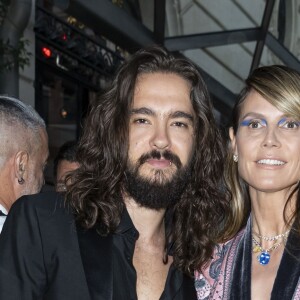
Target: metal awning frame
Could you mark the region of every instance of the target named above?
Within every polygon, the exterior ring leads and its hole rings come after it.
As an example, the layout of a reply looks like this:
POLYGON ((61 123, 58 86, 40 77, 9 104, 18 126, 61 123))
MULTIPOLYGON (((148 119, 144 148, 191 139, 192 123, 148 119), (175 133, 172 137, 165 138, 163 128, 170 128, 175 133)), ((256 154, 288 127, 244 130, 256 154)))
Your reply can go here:
MULTIPOLYGON (((162 44, 171 51, 181 51, 191 49, 199 49, 224 45, 237 44, 256 41, 256 47, 254 52, 252 64, 249 72, 259 66, 263 49, 265 45, 282 61, 287 65, 300 71, 300 63, 298 59, 271 34, 268 31, 275 0, 267 0, 262 20, 261 27, 235 30, 171 37, 165 37, 165 0, 154 0, 154 32, 151 31, 124 11, 109 1, 102 1, 100 6, 98 0, 57 0, 57 5, 65 9, 66 12, 78 19, 97 32, 98 31, 101 35, 106 36, 115 43, 129 52, 134 52, 136 49, 153 44, 162 44)), ((222 110, 226 107, 230 110, 235 102, 236 95, 230 91, 217 81, 205 72, 202 72, 208 84, 209 89, 214 95, 212 96, 222 102, 222 110)))

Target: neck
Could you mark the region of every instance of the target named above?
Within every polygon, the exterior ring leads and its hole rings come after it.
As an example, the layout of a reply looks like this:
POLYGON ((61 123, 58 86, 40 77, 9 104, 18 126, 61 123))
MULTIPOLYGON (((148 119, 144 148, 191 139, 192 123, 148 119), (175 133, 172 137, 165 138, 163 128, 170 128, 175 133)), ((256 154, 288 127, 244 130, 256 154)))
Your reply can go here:
POLYGON ((8 212, 11 206, 11 203, 15 202, 11 199, 14 199, 14 195, 8 191, 1 188, 0 191, 0 203, 6 210, 8 212))
POLYGON ((124 201, 128 212, 134 225, 139 233, 139 240, 143 240, 143 242, 155 243, 158 241, 165 240, 165 230, 164 221, 165 209, 155 210, 139 206, 132 198, 125 197, 124 201))
POLYGON ((9 176, 5 173, 4 172, 3 176, 0 176, 0 183, 1 181, 0 189, 0 203, 8 212, 12 204, 17 198, 14 189, 12 188, 12 184, 13 185, 9 176))
POLYGON ((259 234, 268 236, 281 234, 282 233, 289 229, 285 223, 284 216, 288 221, 291 216, 295 208, 296 199, 297 195, 294 195, 284 211, 284 209, 290 192, 282 191, 274 193, 268 193, 256 191, 250 188, 250 192, 253 230, 259 234))

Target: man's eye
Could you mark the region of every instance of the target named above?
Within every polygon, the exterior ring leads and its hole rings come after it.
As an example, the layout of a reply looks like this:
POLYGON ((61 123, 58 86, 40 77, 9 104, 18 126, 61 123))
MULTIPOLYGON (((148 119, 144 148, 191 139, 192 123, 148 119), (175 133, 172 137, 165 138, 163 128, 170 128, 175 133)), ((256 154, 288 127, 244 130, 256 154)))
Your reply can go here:
POLYGON ((175 122, 171 125, 178 127, 185 128, 187 127, 187 124, 182 122, 175 122))
POLYGON ((148 120, 144 119, 136 119, 135 118, 134 123, 141 124, 147 124, 150 122, 148 120))

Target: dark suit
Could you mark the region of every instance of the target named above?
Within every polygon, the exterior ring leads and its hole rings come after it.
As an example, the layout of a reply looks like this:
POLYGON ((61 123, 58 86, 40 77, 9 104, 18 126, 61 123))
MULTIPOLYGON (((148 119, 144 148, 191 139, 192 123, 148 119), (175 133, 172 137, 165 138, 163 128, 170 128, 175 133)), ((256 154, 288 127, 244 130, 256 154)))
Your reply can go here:
MULTIPOLYGON (((113 272, 111 255, 112 251, 112 235, 101 237, 92 229, 87 231, 77 230, 73 217, 65 207, 62 197, 55 193, 44 193, 42 194, 22 197, 13 205, 0 236, 0 299, 11 300, 51 299, 56 300, 80 300, 91 299, 108 300, 113 299, 113 272)), ((195 291, 192 280, 184 276, 180 283, 184 287, 180 295, 175 296, 171 299, 196 299, 195 291)))

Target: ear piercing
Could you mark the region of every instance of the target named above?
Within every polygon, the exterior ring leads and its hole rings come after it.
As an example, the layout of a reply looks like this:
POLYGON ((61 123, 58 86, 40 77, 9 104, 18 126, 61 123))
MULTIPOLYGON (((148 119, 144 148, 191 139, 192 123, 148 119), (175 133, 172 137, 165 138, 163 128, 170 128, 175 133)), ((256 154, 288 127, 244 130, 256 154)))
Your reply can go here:
POLYGON ((19 180, 18 178, 18 182, 21 186, 22 185, 26 182, 25 181, 22 176, 19 180))
POLYGON ((238 155, 236 154, 233 155, 233 160, 234 162, 238 162, 238 155))

